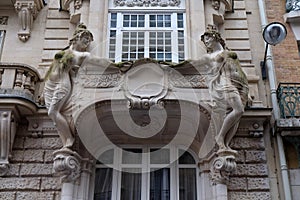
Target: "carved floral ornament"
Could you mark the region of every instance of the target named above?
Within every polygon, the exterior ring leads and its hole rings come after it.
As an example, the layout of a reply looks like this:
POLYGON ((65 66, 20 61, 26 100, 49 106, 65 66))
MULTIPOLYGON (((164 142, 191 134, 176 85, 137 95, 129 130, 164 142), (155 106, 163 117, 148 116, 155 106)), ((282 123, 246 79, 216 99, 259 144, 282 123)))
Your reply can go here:
POLYGON ((181 2, 180 0, 114 0, 114 5, 117 6, 125 6, 132 7, 137 6, 141 7, 146 6, 146 7, 153 6, 159 6, 163 7, 170 6, 179 6, 181 2))

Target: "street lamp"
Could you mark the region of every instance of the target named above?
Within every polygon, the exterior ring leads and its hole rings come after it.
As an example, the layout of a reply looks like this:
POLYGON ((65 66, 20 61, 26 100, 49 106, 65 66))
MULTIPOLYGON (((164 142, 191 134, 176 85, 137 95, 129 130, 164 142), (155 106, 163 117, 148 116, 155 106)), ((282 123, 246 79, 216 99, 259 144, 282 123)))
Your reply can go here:
POLYGON ((264 57, 264 61, 261 62, 262 78, 264 80, 267 78, 266 73, 266 59, 267 55, 268 47, 269 44, 274 46, 278 44, 283 41, 286 37, 287 33, 286 27, 282 24, 278 22, 272 22, 266 26, 263 32, 263 36, 264 40, 266 43, 266 45, 264 57))

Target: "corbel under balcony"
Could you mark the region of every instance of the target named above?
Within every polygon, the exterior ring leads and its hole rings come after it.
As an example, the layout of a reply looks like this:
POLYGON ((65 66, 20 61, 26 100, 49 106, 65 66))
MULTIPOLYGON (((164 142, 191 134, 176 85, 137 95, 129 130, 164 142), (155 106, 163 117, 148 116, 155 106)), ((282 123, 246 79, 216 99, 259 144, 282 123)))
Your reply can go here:
POLYGON ((44 6, 43 1, 41 0, 17 0, 14 6, 15 6, 16 12, 18 13, 19 23, 19 28, 18 35, 19 39, 23 42, 26 42, 30 37, 32 29, 33 23, 33 21, 36 17, 38 13, 44 6))
POLYGON ((70 17, 70 22, 75 24, 79 22, 80 20, 81 14, 81 10, 83 0, 60 0, 60 10, 64 10, 69 11, 70 17))
POLYGON ((213 9, 214 9, 212 14, 213 16, 214 24, 223 24, 224 22, 224 18, 225 12, 232 11, 233 11, 233 0, 211 0, 213 9))
POLYGON ((12 107, 0 107, 0 176, 2 176, 6 174, 9 170, 9 158, 11 157, 12 147, 14 143, 14 139, 16 134, 17 127, 17 123, 19 116, 18 110, 17 110, 15 106, 10 106, 12 107))

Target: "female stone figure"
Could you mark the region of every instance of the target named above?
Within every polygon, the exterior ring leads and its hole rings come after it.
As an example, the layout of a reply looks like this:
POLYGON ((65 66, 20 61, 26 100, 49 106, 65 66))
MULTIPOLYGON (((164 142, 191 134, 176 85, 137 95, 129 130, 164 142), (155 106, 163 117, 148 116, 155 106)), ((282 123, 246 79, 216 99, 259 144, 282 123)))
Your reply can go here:
POLYGON ((67 106, 69 98, 72 92, 72 86, 73 82, 72 78, 75 76, 76 72, 81 65, 84 60, 85 59, 90 57, 90 53, 86 52, 89 45, 92 40, 93 42, 93 37, 92 33, 87 30, 85 25, 79 24, 73 36, 73 37, 70 41, 69 45, 66 49, 59 52, 55 55, 54 60, 48 72, 47 72, 45 85, 44 92, 44 97, 46 106, 48 109, 48 114, 55 124, 62 141, 64 149, 72 146, 74 142, 74 137, 72 133, 71 128, 66 116, 62 112, 67 106))
POLYGON ((195 65, 205 65, 208 69, 208 83, 209 89, 213 103, 213 112, 219 116, 218 118, 224 121, 215 120, 215 127, 219 127, 216 131, 216 135, 215 139, 220 151, 226 150, 230 150, 229 143, 237 131, 238 125, 248 99, 248 82, 246 76, 242 70, 238 59, 236 53, 230 51, 225 48, 225 43, 218 32, 211 30, 206 32, 201 36, 201 40, 205 45, 207 49, 207 53, 197 61, 195 61, 195 65))

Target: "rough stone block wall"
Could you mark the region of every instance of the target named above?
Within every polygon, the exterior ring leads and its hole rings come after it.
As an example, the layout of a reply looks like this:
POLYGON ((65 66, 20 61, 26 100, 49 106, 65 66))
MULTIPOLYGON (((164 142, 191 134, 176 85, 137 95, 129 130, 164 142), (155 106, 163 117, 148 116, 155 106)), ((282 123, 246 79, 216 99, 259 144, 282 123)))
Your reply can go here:
POLYGON ((278 83, 281 82, 299 82, 300 72, 300 56, 298 51, 297 42, 292 31, 290 26, 288 23, 284 23, 283 15, 286 13, 285 9, 285 5, 286 1, 278 0, 266 0, 266 4, 265 2, 267 12, 268 22, 270 23, 275 21, 283 23, 287 29, 287 36, 285 40, 281 43, 272 48, 274 64, 275 64, 276 74, 278 83))
POLYGON ((52 171, 53 161, 52 153, 62 147, 61 141, 57 134, 53 134, 42 137, 36 137, 26 132, 27 128, 26 126, 21 126, 16 136, 10 161, 10 170, 6 175, 0 178, 0 200, 59 200, 61 187, 60 178, 53 175, 52 171))
POLYGON ((268 170, 266 154, 264 141, 262 137, 259 138, 236 136, 231 143, 231 147, 239 152, 237 159, 237 169, 234 174, 230 177, 230 182, 228 186, 228 195, 230 200, 249 200, 247 199, 256 200, 270 200, 271 198, 269 181, 268 174, 268 170))

